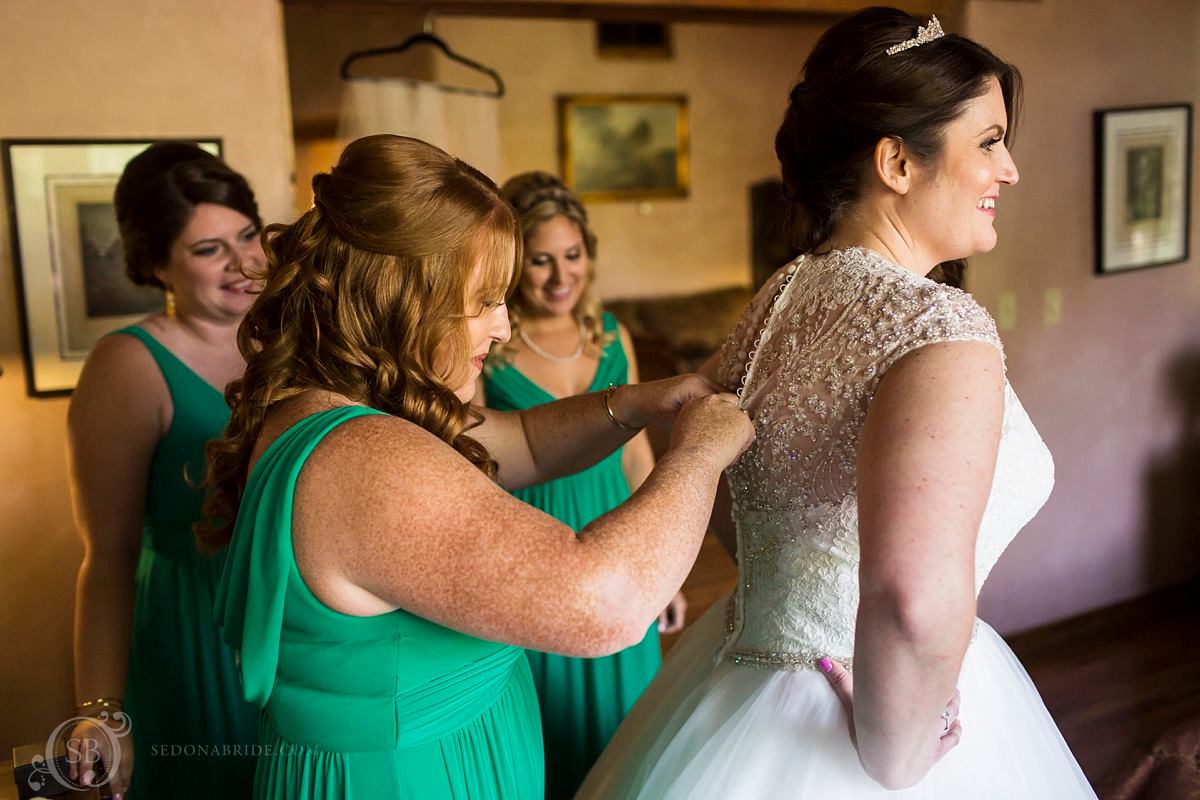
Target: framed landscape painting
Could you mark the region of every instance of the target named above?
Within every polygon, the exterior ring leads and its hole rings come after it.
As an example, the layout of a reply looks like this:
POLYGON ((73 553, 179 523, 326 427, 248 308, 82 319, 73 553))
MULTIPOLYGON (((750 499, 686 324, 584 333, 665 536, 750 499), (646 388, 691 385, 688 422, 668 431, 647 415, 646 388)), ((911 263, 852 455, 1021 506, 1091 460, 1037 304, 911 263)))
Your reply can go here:
POLYGON ((561 173, 565 182, 586 200, 632 200, 687 196, 689 188, 689 157, 687 99, 677 95, 571 95, 558 98, 561 173))

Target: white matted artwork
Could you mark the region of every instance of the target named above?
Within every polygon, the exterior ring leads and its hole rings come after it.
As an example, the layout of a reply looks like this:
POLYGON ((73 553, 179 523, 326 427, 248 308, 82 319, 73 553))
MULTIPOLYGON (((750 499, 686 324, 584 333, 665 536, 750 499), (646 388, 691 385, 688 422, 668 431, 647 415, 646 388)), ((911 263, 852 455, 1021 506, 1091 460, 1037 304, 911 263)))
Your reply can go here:
POLYGON ((1096 273, 1105 274, 1186 261, 1189 249, 1191 120, 1191 104, 1165 106, 1100 110, 1095 112, 1096 184, 1096 273))
MULTIPOLYGON (((162 306, 162 291, 135 285, 126 277, 123 252, 113 207, 113 191, 126 163, 155 140, 88 141, 68 140, 4 140, 0 145, 3 155, 19 310, 21 315, 28 393, 32 396, 56 396, 72 391, 90 347, 105 334, 136 321, 162 306)), ((209 137, 196 143, 209 152, 220 156, 221 141, 209 137)))

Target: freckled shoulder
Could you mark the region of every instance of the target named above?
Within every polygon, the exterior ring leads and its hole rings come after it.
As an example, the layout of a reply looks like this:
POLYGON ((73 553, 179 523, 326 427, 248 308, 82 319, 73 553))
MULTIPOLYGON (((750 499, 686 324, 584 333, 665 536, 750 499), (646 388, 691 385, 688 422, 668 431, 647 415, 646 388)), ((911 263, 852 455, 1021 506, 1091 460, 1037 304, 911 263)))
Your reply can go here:
POLYGON ((600 629, 624 638, 628 629, 644 629, 644 623, 610 625, 608 619, 621 620, 607 605, 597 611, 593 593, 581 590, 599 577, 611 576, 617 566, 604 550, 583 548, 571 528, 511 496, 438 438, 404 419, 372 414, 347 421, 322 440, 302 470, 295 493, 292 533, 296 562, 305 581, 320 600, 333 609, 356 615, 384 613, 398 608, 472 636, 534 648, 593 656, 616 649, 595 634, 600 629), (603 614, 604 624, 592 623, 592 612, 603 614))
POLYGON ((368 415, 350 420, 332 431, 311 455, 304 470, 319 474, 327 488, 342 487, 361 499, 403 496, 418 492, 426 496, 443 494, 453 497, 456 487, 475 478, 490 484, 484 475, 446 443, 423 428, 405 419, 389 415, 368 415))
POLYGON ((328 587, 348 584, 364 588, 395 605, 398 596, 415 602, 415 595, 395 594, 399 585, 412 589, 426 557, 435 563, 448 557, 446 549, 473 527, 476 510, 493 506, 507 494, 443 441, 411 422, 390 415, 366 415, 348 420, 330 432, 311 453, 300 471, 295 488, 292 533, 298 565, 321 597, 336 606, 338 594, 327 593, 328 587), (382 590, 379 575, 394 569, 399 574, 383 582, 393 589, 382 590))

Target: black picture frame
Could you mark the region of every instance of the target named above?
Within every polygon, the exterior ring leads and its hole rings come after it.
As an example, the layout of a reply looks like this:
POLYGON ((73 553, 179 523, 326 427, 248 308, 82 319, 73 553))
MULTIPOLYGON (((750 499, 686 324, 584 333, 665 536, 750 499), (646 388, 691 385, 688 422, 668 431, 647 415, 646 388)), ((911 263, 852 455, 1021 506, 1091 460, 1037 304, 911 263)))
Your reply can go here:
POLYGON ((1095 274, 1108 275, 1188 261, 1190 251, 1192 103, 1099 109, 1093 113, 1095 274))
POLYGON ((151 300, 161 303, 161 293, 137 288, 124 278, 123 256, 112 210, 112 191, 127 161, 147 147, 159 141, 191 141, 220 157, 224 151, 221 137, 208 136, 192 138, 154 139, 0 138, 0 163, 3 168, 17 303, 28 397, 42 398, 70 395, 91 345, 106 333, 139 320, 152 310, 151 300))

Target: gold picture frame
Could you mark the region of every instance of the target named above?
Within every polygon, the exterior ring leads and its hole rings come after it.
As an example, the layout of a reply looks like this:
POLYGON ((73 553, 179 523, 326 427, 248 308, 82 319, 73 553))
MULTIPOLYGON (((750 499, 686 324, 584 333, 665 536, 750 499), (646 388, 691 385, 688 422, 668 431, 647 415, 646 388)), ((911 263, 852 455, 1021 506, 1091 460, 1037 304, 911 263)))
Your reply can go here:
POLYGON ((559 95, 558 103, 560 169, 564 181, 586 201, 612 201, 686 197, 689 192, 690 171, 687 97, 681 95, 655 94, 559 95))

